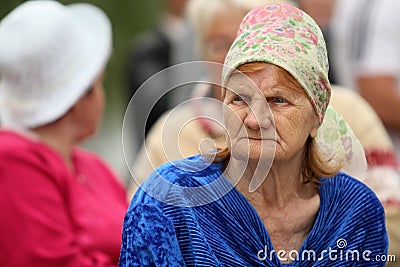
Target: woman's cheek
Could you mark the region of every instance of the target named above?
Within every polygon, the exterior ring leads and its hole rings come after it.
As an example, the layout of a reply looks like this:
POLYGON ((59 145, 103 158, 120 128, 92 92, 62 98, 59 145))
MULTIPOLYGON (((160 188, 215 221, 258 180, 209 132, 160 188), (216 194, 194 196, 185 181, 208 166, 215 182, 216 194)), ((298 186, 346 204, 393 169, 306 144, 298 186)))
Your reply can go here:
POLYGON ((228 107, 224 112, 224 116, 225 126, 226 127, 229 134, 232 134, 237 133, 243 124, 243 111, 239 110, 234 110, 228 107))

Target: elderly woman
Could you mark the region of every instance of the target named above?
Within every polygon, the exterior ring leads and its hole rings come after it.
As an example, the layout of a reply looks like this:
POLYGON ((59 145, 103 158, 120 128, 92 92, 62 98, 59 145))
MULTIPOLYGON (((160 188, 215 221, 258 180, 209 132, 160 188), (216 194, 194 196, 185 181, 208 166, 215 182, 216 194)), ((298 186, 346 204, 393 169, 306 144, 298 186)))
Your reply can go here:
MULTIPOLYGON (((189 0, 187 6, 187 14, 195 33, 197 46, 202 60, 209 63, 200 63, 207 71, 208 77, 202 77, 210 83, 197 83, 191 95, 191 99, 178 107, 164 113, 156 122, 147 136, 146 141, 142 146, 134 163, 131 171, 136 182, 140 185, 155 168, 164 163, 195 155, 225 144, 225 139, 222 118, 222 104, 215 99, 220 99, 221 91, 221 86, 212 82, 220 80, 224 60, 227 53, 236 36, 237 30, 244 16, 253 8, 261 4, 281 2, 283 0, 213 0, 206 4, 203 0, 189 0)), ((137 183, 131 183, 128 197, 130 201, 137 188, 137 183)))
POLYGON ((153 172, 134 197, 125 219, 120 266, 263 266, 360 266, 383 266, 388 246, 383 208, 375 195, 368 187, 340 170, 344 168, 353 171, 366 162, 363 151, 357 149, 357 141, 345 122, 328 104, 330 96, 326 49, 320 29, 308 15, 293 6, 283 5, 262 5, 249 12, 242 22, 236 39, 229 51, 225 61, 227 67, 223 75, 224 90, 222 95, 228 146, 218 151, 210 164, 210 155, 193 157, 163 165, 153 172))
MULTIPOLYGON (((202 140, 211 140, 218 145, 225 144, 224 131, 220 124, 216 122, 199 118, 209 117, 214 118, 218 121, 222 121, 221 105, 216 101, 207 101, 211 98, 219 99, 221 93, 220 86, 202 83, 196 85, 192 94, 192 100, 187 103, 165 113, 153 126, 133 165, 132 171, 136 182, 142 182, 155 168, 164 163, 190 156, 196 155, 200 153, 199 147, 202 140), (173 141, 179 130, 179 143, 173 141), (167 136, 169 141, 163 140, 163 136, 167 136)), ((204 0, 189 0, 187 8, 187 14, 195 32, 198 46, 202 60, 219 63, 218 65, 207 65, 212 75, 217 75, 220 80, 221 73, 217 70, 223 63, 230 46, 235 39, 236 33, 242 19, 250 9, 260 3, 260 0, 214 0, 209 3, 205 4, 204 0), (217 74, 212 73, 214 70, 217 74)), ((130 200, 137 188, 136 184, 132 182, 129 194, 130 200)), ((203 143, 203 149, 206 151, 211 146, 204 146, 208 143, 203 143)))
POLYGON ((98 127, 104 106, 103 73, 112 50, 112 35, 110 22, 104 13, 96 7, 82 3, 65 6, 55 1, 27 1, 8 14, 0 23, 0 113, 2 125, 0 132, 0 211, 1 215, 0 266, 82 267, 87 266, 116 266, 118 262, 121 237, 122 220, 127 207, 124 189, 109 168, 94 154, 76 146, 94 134, 98 127))

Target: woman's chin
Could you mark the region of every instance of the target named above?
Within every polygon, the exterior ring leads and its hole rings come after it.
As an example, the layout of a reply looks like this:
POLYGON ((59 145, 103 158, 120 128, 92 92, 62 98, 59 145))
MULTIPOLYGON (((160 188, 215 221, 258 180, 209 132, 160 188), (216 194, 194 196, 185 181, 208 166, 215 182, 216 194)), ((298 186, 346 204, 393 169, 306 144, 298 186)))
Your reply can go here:
POLYGON ((250 161, 257 160, 263 160, 261 161, 268 160, 273 160, 274 156, 274 146, 272 149, 272 147, 269 149, 256 149, 252 148, 248 149, 236 149, 232 151, 232 157, 238 160, 246 160, 250 161))

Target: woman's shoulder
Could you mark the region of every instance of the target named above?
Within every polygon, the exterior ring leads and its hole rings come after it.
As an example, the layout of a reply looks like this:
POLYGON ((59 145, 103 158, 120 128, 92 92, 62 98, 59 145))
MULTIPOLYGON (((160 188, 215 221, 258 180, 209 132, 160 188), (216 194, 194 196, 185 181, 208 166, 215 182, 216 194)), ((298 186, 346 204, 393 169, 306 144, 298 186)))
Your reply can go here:
POLYGON ((367 251, 371 251, 371 258, 376 255, 386 253, 387 245, 387 236, 385 224, 385 215, 383 207, 381 203, 373 191, 366 185, 362 182, 342 172, 330 178, 323 178, 321 181, 320 193, 321 205, 321 214, 318 226, 324 231, 330 247, 334 247, 342 244, 338 242, 345 241, 345 245, 347 250, 367 251))
POLYGON ((22 163, 27 164, 31 164, 39 166, 45 166, 58 161, 61 159, 57 154, 44 144, 36 137, 28 133, 23 132, 19 132, 11 130, 2 129, 0 132, 0 162, 4 164, 11 164, 9 163, 18 164, 22 163))
POLYGON ((68 175, 68 170, 61 156, 55 151, 41 141, 37 137, 27 134, 14 131, 4 130, 0 130, 0 172, 2 172, 2 177, 3 182, 12 184, 14 186, 20 186, 32 183, 40 184, 38 183, 47 184, 64 186, 65 177, 68 175))
POLYGON ((381 202, 373 191, 367 185, 353 177, 343 172, 339 172, 339 173, 332 177, 328 178, 323 178, 321 181, 320 194, 324 197, 330 199, 335 200, 335 204, 344 209, 355 209, 359 212, 362 212, 364 210, 369 210, 374 211, 381 210, 383 213, 383 208, 381 202))
POLYGON ((88 164, 96 166, 99 168, 103 169, 107 169, 107 171, 111 171, 106 162, 100 155, 95 152, 81 147, 78 146, 74 147, 73 152, 74 161, 79 163, 82 165, 88 164))
POLYGON ((350 189, 349 186, 358 191, 370 191, 369 187, 364 183, 358 179, 344 172, 340 171, 335 175, 331 177, 325 177, 321 179, 321 185, 326 187, 329 188, 346 187, 346 189, 350 189))
MULTIPOLYGON (((371 253, 366 256, 372 259, 376 256, 385 254, 387 247, 387 235, 385 225, 385 216, 383 208, 379 200, 376 196, 373 191, 360 181, 342 172, 330 178, 322 178, 320 186, 320 209, 310 241, 314 240, 318 248, 339 251, 345 247, 346 251, 355 251, 364 257, 358 256, 357 261, 360 260, 360 264, 365 265, 366 259, 362 253, 366 252, 371 253)), ((348 261, 347 254, 343 259, 348 261)), ((352 262, 355 259, 351 258, 352 262)))
POLYGON ((211 194, 213 189, 215 191, 216 187, 225 183, 225 179, 219 179, 222 175, 221 168, 223 164, 217 164, 207 161, 202 155, 196 155, 187 158, 166 163, 156 168, 144 182, 137 191, 133 199, 132 203, 143 203, 159 205, 163 203, 173 204, 179 206, 192 206, 186 202, 199 201, 204 201, 198 199, 204 195, 211 194), (222 182, 212 183, 217 180, 222 182), (204 186, 211 184, 213 186, 204 186), (207 190, 206 194, 203 190, 207 190))
POLYGON ((375 193, 364 183, 361 181, 343 172, 339 172, 334 176, 327 178, 321 178, 321 187, 327 190, 332 191, 339 192, 345 195, 349 194, 354 195, 371 195, 376 197, 375 193))
POLYGON ((165 163, 155 169, 148 179, 155 179, 155 177, 161 177, 172 184, 177 185, 190 187, 197 186, 210 183, 221 174, 220 169, 221 171, 222 164, 217 164, 212 162, 208 162, 201 154, 182 159, 165 163))
POLYGON ((20 151, 24 151, 28 150, 32 147, 34 146, 35 142, 32 140, 14 131, 4 129, 0 129, 0 152, 1 154, 6 153, 19 153, 20 151))

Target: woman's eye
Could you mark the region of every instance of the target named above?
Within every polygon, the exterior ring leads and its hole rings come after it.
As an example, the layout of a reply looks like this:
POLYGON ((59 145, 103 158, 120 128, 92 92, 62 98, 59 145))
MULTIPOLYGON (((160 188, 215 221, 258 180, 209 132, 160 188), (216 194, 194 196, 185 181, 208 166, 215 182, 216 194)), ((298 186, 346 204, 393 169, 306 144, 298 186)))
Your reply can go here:
POLYGON ((273 97, 273 102, 279 104, 283 104, 288 102, 284 99, 279 97, 275 97, 274 99, 273 97))
POLYGON ((235 102, 241 102, 245 100, 241 97, 237 96, 232 100, 235 102))

